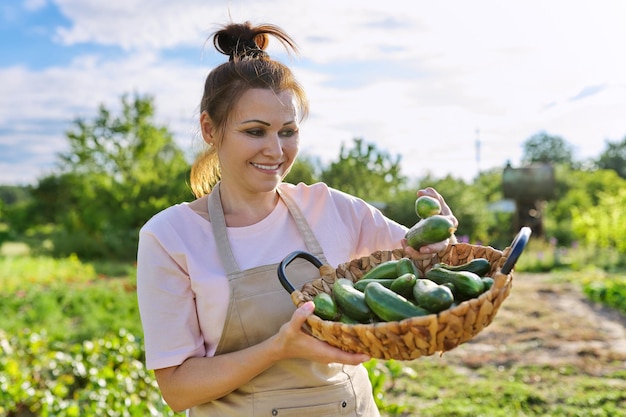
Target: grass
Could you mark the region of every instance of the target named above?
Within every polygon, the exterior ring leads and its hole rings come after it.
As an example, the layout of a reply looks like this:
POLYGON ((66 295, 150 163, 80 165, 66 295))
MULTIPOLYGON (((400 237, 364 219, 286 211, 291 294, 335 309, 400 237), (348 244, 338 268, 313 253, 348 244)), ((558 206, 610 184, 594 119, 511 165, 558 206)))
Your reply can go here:
MULTIPOLYGON (((404 374, 387 383, 384 402, 393 406, 385 408, 383 416, 441 417, 470 416, 505 417, 548 416, 552 417, 579 416, 626 416, 626 376, 623 372, 612 375, 598 376, 584 374, 572 367, 528 366, 515 366, 508 368, 493 366, 484 366, 472 372, 445 364, 445 359, 437 357, 422 358, 404 365, 404 374)), ((386 364, 378 361, 377 366, 385 368, 386 364)))
MULTIPOLYGON (((51 339, 78 342, 96 336, 110 333, 115 334, 122 328, 136 334, 141 334, 135 289, 136 279, 134 274, 123 277, 113 277, 98 273, 95 265, 82 263, 74 256, 63 259, 40 257, 17 256, 19 257, 0 257, 0 328, 12 333, 25 328, 38 332, 45 332, 51 339)), ((119 272, 120 266, 112 263, 109 269, 119 272)))

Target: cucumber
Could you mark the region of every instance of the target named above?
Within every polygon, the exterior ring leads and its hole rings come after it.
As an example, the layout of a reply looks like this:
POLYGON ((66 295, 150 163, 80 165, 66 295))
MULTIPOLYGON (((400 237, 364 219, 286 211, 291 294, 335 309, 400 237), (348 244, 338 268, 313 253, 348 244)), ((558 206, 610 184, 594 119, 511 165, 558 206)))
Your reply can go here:
POLYGON ((408 318, 418 316, 422 316, 430 314, 428 311, 412 303, 402 296, 385 287, 378 283, 371 283, 366 287, 364 295, 366 303, 379 318, 385 321, 399 321, 408 318))
POLYGON ((399 277, 407 273, 412 273, 418 278, 420 274, 418 269, 411 259, 407 258, 402 258, 397 261, 396 267, 396 276, 399 277))
POLYGON ((400 261, 396 260, 391 260, 382 263, 374 267, 365 273, 360 279, 366 279, 395 278, 398 276, 396 270, 396 264, 400 261))
POLYGON ((417 198, 415 204, 415 209, 416 213, 419 218, 424 219, 431 216, 436 214, 440 214, 441 210, 441 205, 439 201, 435 198, 428 196, 424 195, 417 198))
POLYGON ((430 312, 437 313, 451 307, 454 302, 454 296, 450 288, 444 285, 440 285, 429 279, 419 279, 413 287, 413 295, 417 304, 430 312))
POLYGON ((365 323, 370 322, 373 318, 374 314, 365 301, 364 293, 361 292, 354 288, 353 282, 345 278, 339 278, 333 285, 333 297, 340 311, 360 322, 365 323))
POLYGON ((456 265, 452 265, 441 263, 436 265, 452 271, 468 271, 473 272, 480 276, 483 276, 488 273, 491 269, 491 263, 487 259, 483 258, 476 258, 463 264, 456 265))
POLYGON ((334 300, 330 294, 322 292, 315 296, 313 300, 315 307, 314 314, 321 318, 325 320, 335 320, 339 316, 339 312, 336 304, 334 300))
POLYGON ((411 273, 406 273, 392 281, 391 285, 388 288, 397 293, 408 299, 413 298, 413 287, 417 281, 417 277, 411 273))
POLYGON ((360 322, 344 313, 345 314, 341 314, 338 321, 345 324, 360 324, 360 322))
POLYGON ((354 283, 354 288, 362 292, 364 292, 365 288, 369 283, 373 282, 377 282, 381 283, 381 284, 389 289, 392 283, 396 278, 378 278, 380 279, 372 278, 367 278, 365 279, 361 279, 354 283))
POLYGON ((478 275, 469 271, 451 271, 441 267, 434 266, 434 267, 425 272, 425 277, 440 285, 450 283, 454 285, 456 292, 465 298, 472 298, 477 296, 483 292, 484 288, 484 283, 478 275))
POLYGON ((412 228, 408 230, 405 236, 407 240, 408 245, 417 250, 421 247, 430 244, 442 241, 451 237, 456 229, 451 220, 444 216, 440 215, 434 215, 421 220, 415 224, 412 228))
POLYGON ((485 276, 480 278, 484 285, 484 291, 488 291, 493 285, 495 281, 494 280, 492 277, 485 276))

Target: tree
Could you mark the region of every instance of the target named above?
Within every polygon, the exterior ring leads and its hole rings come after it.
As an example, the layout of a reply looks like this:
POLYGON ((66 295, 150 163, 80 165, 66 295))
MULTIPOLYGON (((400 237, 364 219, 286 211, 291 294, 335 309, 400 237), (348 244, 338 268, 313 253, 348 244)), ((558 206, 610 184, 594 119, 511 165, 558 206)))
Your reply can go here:
POLYGON ((573 170, 566 167, 559 167, 557 174, 557 193, 556 198, 548 202, 545 209, 545 225, 546 235, 557 239, 559 245, 568 245, 574 242, 578 237, 572 227, 572 217, 575 210, 582 213, 588 212, 601 203, 601 196, 605 194, 616 193, 620 190, 626 188, 626 180, 619 177, 614 170, 601 170, 591 171, 573 170))
POLYGON ((59 172, 40 181, 35 193, 41 203, 45 202, 54 215, 53 221, 59 226, 59 231, 54 237, 54 251, 60 255, 74 253, 84 257, 111 257, 131 259, 135 257, 138 230, 152 215, 170 205, 191 198, 191 193, 186 183, 189 167, 184 154, 175 143, 172 135, 165 127, 156 125, 154 121, 154 106, 151 96, 135 96, 131 99, 123 95, 121 113, 118 117, 102 105, 93 121, 78 119, 67 133, 70 150, 59 155, 59 172))
POLYGON ((599 169, 610 169, 616 171, 621 178, 626 179, 626 135, 621 142, 613 142, 607 141, 607 147, 599 157, 596 164, 599 169))
POLYGON ((386 152, 378 150, 374 144, 366 144, 361 138, 354 138, 353 148, 348 149, 342 144, 338 161, 332 163, 322 171, 321 180, 330 186, 363 199, 372 203, 384 202, 388 201, 399 192, 406 181, 405 177, 401 175, 400 162, 400 156, 393 157, 386 152))
POLYGON ((544 132, 540 132, 527 139, 523 146, 524 150, 522 162, 527 164, 539 162, 544 163, 564 164, 568 166, 573 166, 573 150, 572 146, 559 136, 550 135, 544 132))

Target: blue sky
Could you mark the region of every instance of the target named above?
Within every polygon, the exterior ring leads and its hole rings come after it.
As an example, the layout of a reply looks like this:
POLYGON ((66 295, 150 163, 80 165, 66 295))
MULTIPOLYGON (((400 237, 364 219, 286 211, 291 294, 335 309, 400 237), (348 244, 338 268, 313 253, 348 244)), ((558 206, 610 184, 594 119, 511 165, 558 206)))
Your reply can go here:
POLYGON ((271 41, 269 52, 291 66, 310 96, 312 113, 302 128, 302 152, 326 162, 336 159, 341 144, 350 144, 356 136, 402 158, 403 173, 411 177, 451 175, 470 180, 482 169, 502 167, 508 160, 517 166, 522 155, 522 144, 532 135, 541 131, 560 136, 573 145, 578 159, 595 158, 604 150, 606 141, 621 141, 626 135, 626 56, 623 52, 626 35, 626 2, 619 0, 494 1, 354 0, 178 0, 2 0, 0 10, 0 184, 30 184, 53 170, 57 153, 66 150, 65 134, 77 117, 93 118, 100 104, 116 111, 123 94, 151 94, 155 99, 158 123, 167 125, 182 148, 192 154, 199 143, 197 135, 198 106, 205 74, 224 59, 205 42, 218 25, 231 20, 274 23, 282 27, 297 41, 302 55, 290 58, 271 41))

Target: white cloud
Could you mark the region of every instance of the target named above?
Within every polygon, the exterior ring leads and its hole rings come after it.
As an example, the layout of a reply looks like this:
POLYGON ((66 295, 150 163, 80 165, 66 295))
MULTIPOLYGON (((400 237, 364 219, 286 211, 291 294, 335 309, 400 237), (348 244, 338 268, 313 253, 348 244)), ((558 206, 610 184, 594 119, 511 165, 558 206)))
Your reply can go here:
MULTIPOLYGON (((92 117, 98 104, 117 106, 121 94, 135 91, 155 95, 159 120, 175 131, 182 146, 190 148, 196 127, 197 108, 206 71, 218 58, 209 41, 202 57, 203 43, 217 26, 231 20, 275 23, 284 28, 299 44, 303 57, 289 61, 311 97, 312 113, 303 130, 303 149, 327 161, 335 158, 341 143, 360 136, 396 154, 403 154, 403 170, 411 175, 434 174, 472 178, 478 168, 500 167, 508 160, 518 163, 523 142, 538 130, 556 134, 575 145, 580 157, 595 157, 602 151, 605 139, 620 140, 626 135, 626 57, 621 51, 626 34, 626 1, 573 2, 564 0, 504 2, 492 0, 438 2, 414 1, 331 0, 303 1, 281 0, 254 1, 158 0, 56 0, 57 5, 72 25, 56 30, 57 41, 65 45, 86 44, 118 46, 127 53, 110 60, 97 53, 77 57, 69 66, 35 70, 19 67, 0 68, 0 97, 12 97, 0 102, 0 125, 21 123, 28 127, 29 118, 56 123, 57 130, 49 133, 51 146, 62 138, 58 120, 69 122, 76 116, 92 117), (163 52, 181 46, 198 50, 198 60, 193 63, 163 59, 163 52), (476 129, 481 141, 480 162, 476 161, 476 129), (335 64, 340 64, 342 73, 335 72, 335 64)), ((270 53, 283 53, 276 42, 270 42, 270 53)), ((41 136, 28 136, 23 131, 25 143, 41 140, 41 136)), ((42 2, 32 1, 31 6, 41 7, 42 2)))

